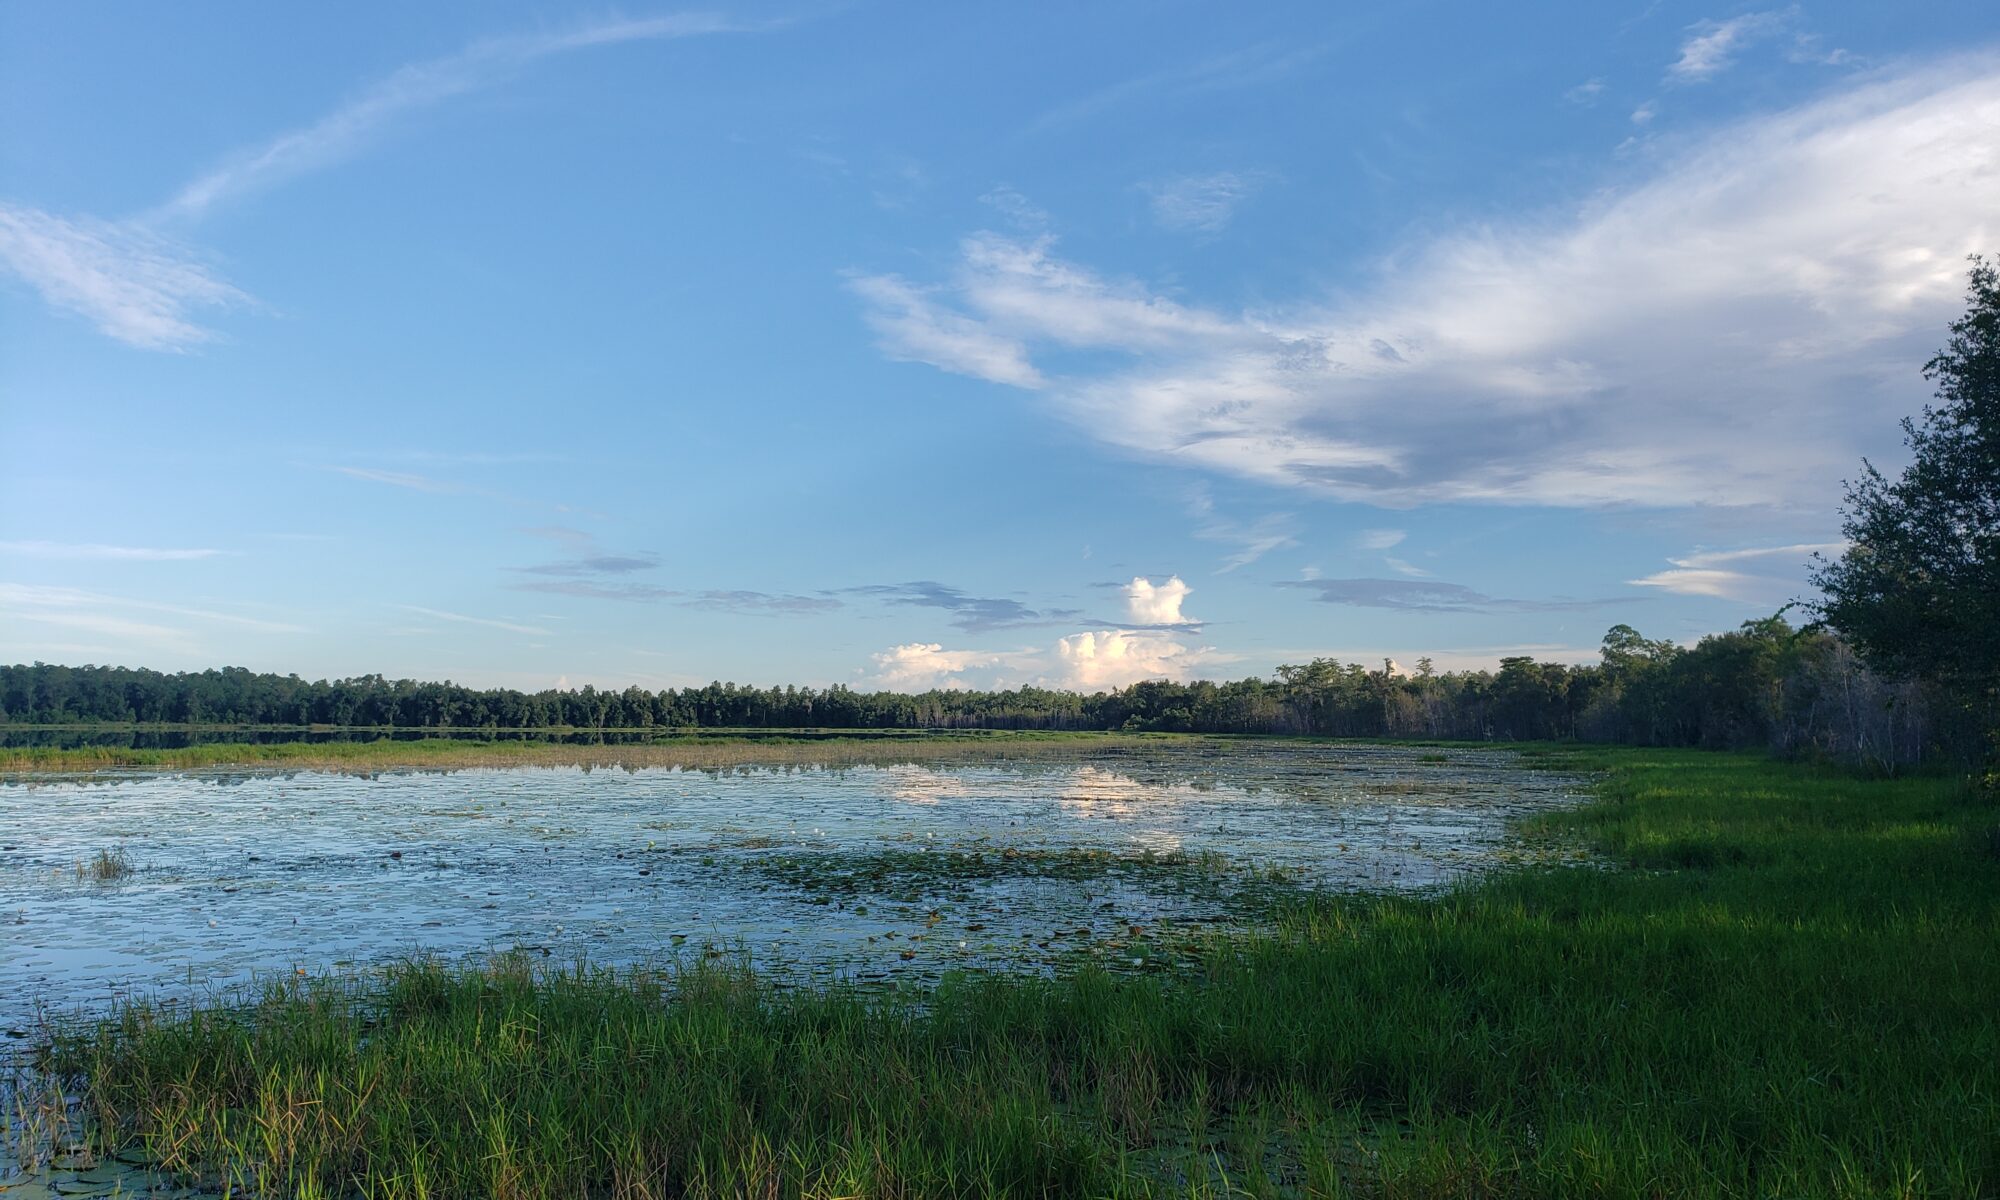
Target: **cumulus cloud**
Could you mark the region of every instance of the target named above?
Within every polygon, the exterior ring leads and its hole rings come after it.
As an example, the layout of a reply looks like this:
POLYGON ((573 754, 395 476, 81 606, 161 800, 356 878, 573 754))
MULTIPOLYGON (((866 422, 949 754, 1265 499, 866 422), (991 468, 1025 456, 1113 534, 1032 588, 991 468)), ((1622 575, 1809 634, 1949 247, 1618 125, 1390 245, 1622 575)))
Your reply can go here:
POLYGON ((1848 547, 1845 542, 1796 544, 1778 547, 1696 552, 1679 558, 1669 558, 1672 568, 1626 582, 1634 586, 1649 587, 1676 594, 1695 595, 1750 602, 1777 602, 1802 587, 1804 563, 1814 555, 1836 556, 1848 547), (1787 559, 1794 568, 1790 575, 1773 575, 1772 570, 1782 568, 1787 559), (1744 565, 1770 559, 1763 570, 1745 570, 1744 565))
POLYGON ((1084 692, 1110 690, 1153 679, 1184 680, 1199 666, 1219 659, 1211 649, 1192 649, 1167 634, 1154 631, 1108 630, 1083 632, 1060 639, 1056 648, 1056 685, 1084 692))
POLYGON ((1822 506, 1856 457, 1883 444, 1881 412, 1908 411, 1923 391, 1915 372, 1958 307, 1966 254, 1990 248, 2000 228, 2000 62, 1990 55, 1927 64, 1793 109, 1729 125, 1654 163, 1641 179, 1606 188, 1576 211, 1539 221, 1473 228, 1409 249, 1376 281, 1339 300, 1239 313, 1187 303, 1061 257, 1053 240, 973 235, 948 281, 929 289, 882 277, 859 288, 891 355, 1049 394, 1057 411, 1104 444, 1146 457, 1384 506, 1459 501, 1596 507, 1605 504, 1822 506))
POLYGON ((1183 614, 1182 605, 1191 588, 1176 575, 1157 585, 1143 577, 1135 577, 1124 587, 1128 616, 1135 625, 1158 626, 1192 624, 1194 619, 1183 614))
POLYGON ((968 684, 960 677, 967 669, 992 666, 1002 661, 1003 655, 967 650, 946 651, 940 643, 910 643, 896 646, 872 656, 876 669, 875 680, 882 689, 897 691, 921 691, 937 688, 964 688, 968 684))

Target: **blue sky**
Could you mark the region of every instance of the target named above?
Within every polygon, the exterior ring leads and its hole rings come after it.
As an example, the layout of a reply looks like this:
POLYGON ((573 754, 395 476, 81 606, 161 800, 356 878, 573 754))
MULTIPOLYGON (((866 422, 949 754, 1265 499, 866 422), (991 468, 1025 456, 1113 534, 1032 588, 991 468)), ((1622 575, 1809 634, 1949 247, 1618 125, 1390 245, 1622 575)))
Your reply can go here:
POLYGON ((1239 677, 1318 655, 1468 668, 1514 653, 1587 662, 1610 624, 1689 642, 1800 596, 1809 553, 1838 546, 1840 485, 1864 456, 1900 463, 1898 422, 1928 396, 1918 372, 1961 303, 1965 254, 2000 251, 2000 12, 1989 4, 1738 6, 1663 1, 1624 5, 778 5, 712 9, 475 4, 357 7, 8 5, 0 17, 0 543, 0 659, 406 676, 528 687, 706 682, 1115 686, 1143 677, 1239 677))

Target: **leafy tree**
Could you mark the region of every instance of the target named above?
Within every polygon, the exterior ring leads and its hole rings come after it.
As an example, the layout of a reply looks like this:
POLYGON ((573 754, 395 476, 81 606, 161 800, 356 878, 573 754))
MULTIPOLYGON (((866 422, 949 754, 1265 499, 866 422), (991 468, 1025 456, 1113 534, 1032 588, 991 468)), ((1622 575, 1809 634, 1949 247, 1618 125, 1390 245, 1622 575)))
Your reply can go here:
POLYGON ((1924 367, 1925 378, 1935 384, 1937 404, 1925 406, 1921 422, 1907 418, 1901 423, 1913 460, 1894 481, 1864 460, 1862 477, 1847 487, 1844 529, 1851 546, 1837 561, 1820 560, 1811 578, 1825 596, 1816 606, 1820 615, 1877 665, 1936 681, 1981 714, 1991 730, 1995 688, 2000 685, 2000 273, 1981 257, 1972 258, 1966 312, 1950 326, 1950 342, 1924 367))

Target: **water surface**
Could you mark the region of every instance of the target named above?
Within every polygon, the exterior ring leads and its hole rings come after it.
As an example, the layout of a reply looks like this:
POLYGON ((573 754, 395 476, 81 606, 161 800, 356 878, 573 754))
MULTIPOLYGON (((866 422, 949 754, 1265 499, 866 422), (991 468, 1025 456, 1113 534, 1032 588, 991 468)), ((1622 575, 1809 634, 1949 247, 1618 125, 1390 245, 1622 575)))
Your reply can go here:
POLYGON ((1271 886, 1401 890, 1435 886, 1511 854, 1509 819, 1577 799, 1576 779, 1522 768, 1512 754, 1308 743, 1187 743, 986 761, 829 768, 518 768, 362 774, 260 771, 125 772, 9 781, 0 797, 0 1028, 29 1029, 35 1006, 88 1010, 137 994, 168 998, 269 973, 354 968, 418 950, 458 954, 505 950, 618 964, 702 953, 746 954, 760 968, 808 977, 921 978, 962 966, 1046 970, 1083 955, 1144 967, 1166 931, 1242 923, 1271 886), (133 871, 113 882, 80 877, 77 867, 102 851, 121 854, 133 871))

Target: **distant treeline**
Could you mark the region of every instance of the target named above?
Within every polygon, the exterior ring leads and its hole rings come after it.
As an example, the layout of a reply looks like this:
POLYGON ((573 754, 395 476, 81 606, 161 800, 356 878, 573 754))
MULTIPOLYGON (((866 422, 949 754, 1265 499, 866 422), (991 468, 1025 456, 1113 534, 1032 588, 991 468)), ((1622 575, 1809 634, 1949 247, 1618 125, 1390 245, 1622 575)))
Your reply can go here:
POLYGON ((919 694, 789 686, 764 688, 717 682, 700 688, 515 691, 368 676, 316 682, 235 668, 172 674, 133 668, 37 664, 0 667, 0 723, 62 724, 96 722, 574 729, 850 728, 1137 730, 1473 740, 1576 739, 1664 746, 1763 747, 1898 767, 1976 740, 1972 723, 1962 732, 1918 684, 1885 678, 1869 670, 1837 636, 1772 617, 1690 647, 1647 639, 1625 624, 1606 633, 1600 664, 1577 666, 1506 657, 1495 671, 1435 672, 1426 658, 1411 672, 1320 659, 1279 667, 1275 677, 1222 682, 1150 681, 1095 695, 1030 687, 1001 691, 932 690, 919 694))

